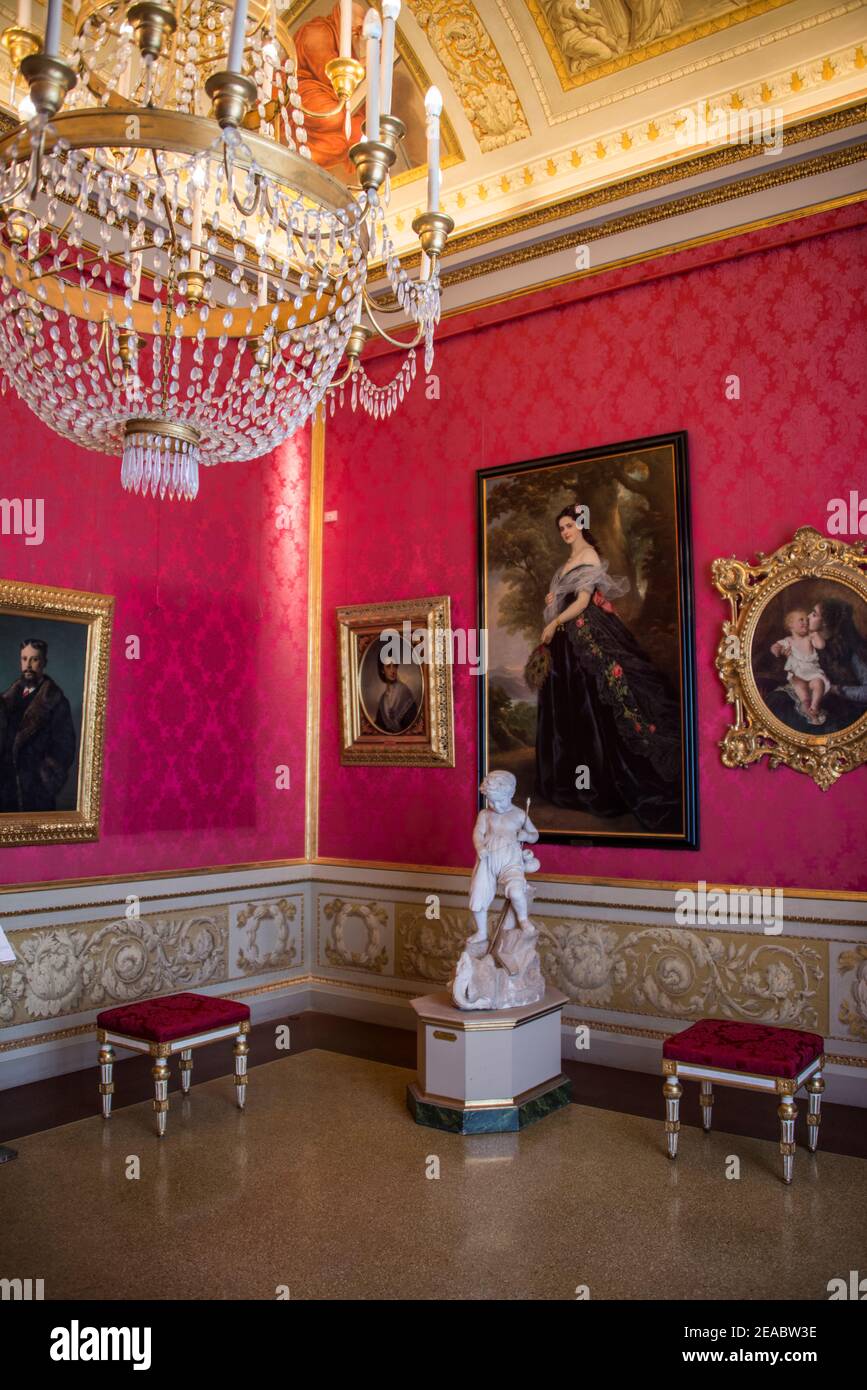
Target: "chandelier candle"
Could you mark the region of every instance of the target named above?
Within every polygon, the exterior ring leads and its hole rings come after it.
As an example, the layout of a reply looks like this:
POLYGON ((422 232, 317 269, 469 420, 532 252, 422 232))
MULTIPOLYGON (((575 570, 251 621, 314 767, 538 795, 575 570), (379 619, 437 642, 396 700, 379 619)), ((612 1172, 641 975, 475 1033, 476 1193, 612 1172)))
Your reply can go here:
POLYGON ((381 81, 381 111, 384 116, 392 113, 393 70, 395 53, 395 39, 396 23, 401 7, 401 0, 383 0, 382 8, 383 20, 382 32, 381 81))
POLYGON ((248 0, 236 0, 235 8, 232 17, 227 64, 227 70, 238 74, 242 73, 248 5, 248 0))
POLYGON ((352 0, 341 0, 340 7, 340 56, 344 58, 352 57, 352 0))
POLYGON ((425 99, 425 108, 428 116, 426 132, 427 136, 428 181, 428 212, 438 212, 440 200, 440 117, 443 105, 441 93, 435 85, 428 89, 425 99))
POLYGON ((380 68, 380 41, 382 33, 382 26, 378 12, 371 8, 367 12, 362 29, 366 41, 367 64, 366 69, 368 85, 366 104, 365 134, 368 141, 380 141, 380 94, 379 90, 380 68))
POLYGON ((192 243, 189 260, 191 271, 199 272, 201 268, 201 253, 200 248, 202 240, 202 190, 193 179, 193 187, 191 204, 192 212, 191 237, 192 243))
POLYGON ((18 0, 17 9, 17 24, 19 28, 29 30, 31 25, 31 0, 18 0))
POLYGON ((60 45, 62 10, 62 0, 48 0, 48 4, 44 45, 44 52, 45 56, 60 57, 60 45))

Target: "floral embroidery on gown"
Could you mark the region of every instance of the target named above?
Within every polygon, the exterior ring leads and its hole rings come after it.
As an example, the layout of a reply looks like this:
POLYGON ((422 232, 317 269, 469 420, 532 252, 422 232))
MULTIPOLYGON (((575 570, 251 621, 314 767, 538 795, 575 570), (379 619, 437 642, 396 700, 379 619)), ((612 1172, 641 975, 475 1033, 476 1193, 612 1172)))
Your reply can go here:
POLYGON ((581 591, 593 593, 581 616, 557 629, 550 644, 551 668, 538 697, 536 752, 536 793, 554 805, 606 818, 632 814, 644 829, 659 833, 681 833, 683 826, 681 774, 682 758, 680 711, 674 690, 615 612, 610 601, 628 591, 628 581, 610 576, 605 562, 558 569, 551 583, 553 602, 544 610, 547 623, 573 603, 581 591), (576 786, 579 768, 588 768, 588 787, 576 786))

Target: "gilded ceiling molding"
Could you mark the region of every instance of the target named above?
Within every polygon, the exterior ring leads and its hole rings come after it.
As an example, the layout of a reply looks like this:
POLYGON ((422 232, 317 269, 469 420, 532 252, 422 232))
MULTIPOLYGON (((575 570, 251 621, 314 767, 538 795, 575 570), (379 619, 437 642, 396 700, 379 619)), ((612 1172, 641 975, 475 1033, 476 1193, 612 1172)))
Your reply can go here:
MULTIPOLYGON (((579 227, 543 242, 522 246, 444 273, 441 278, 443 290, 479 277, 529 263, 569 249, 720 204, 834 169, 843 168, 867 159, 867 142, 782 169, 690 195, 613 218, 598 226, 579 227)), ((752 222, 746 227, 726 228, 705 237, 687 239, 664 249, 665 254, 703 242, 710 242, 783 222, 818 211, 861 201, 867 198, 867 189, 857 193, 799 210, 797 214, 786 212, 752 222)), ((587 278, 627 263, 651 258, 654 253, 638 255, 559 277, 557 281, 587 278)), ((541 287, 527 285, 507 297, 526 293, 541 287)), ((469 305, 442 314, 469 312, 469 305)))
POLYGON ((499 149, 530 136, 530 129, 517 94, 501 57, 483 24, 472 0, 408 0, 408 7, 448 75, 483 152, 499 149))
MULTIPOLYGON (((806 123, 802 112, 782 117, 797 78, 802 105, 825 111, 825 118, 863 106, 867 60, 860 46, 848 45, 836 52, 802 65, 796 74, 788 69, 733 89, 706 95, 700 104, 707 124, 706 138, 689 139, 688 121, 696 121, 696 104, 681 105, 602 135, 572 142, 525 162, 512 164, 492 175, 450 186, 444 205, 459 227, 451 237, 447 254, 455 254, 470 223, 475 234, 508 220, 518 206, 525 211, 520 216, 555 207, 579 195, 573 190, 604 188, 628 178, 680 166, 687 160, 720 155, 723 162, 755 157, 761 149, 770 163, 790 141, 786 133, 806 123), (834 98, 828 83, 833 79, 859 81, 859 92, 834 98), (758 119, 761 123, 761 147, 751 140, 741 141, 740 132, 758 119), (734 132, 728 139, 718 131, 734 132)), ((411 214, 405 209, 395 217, 396 231, 406 234, 411 214)))
MULTIPOLYGON (((724 11, 701 23, 672 32, 673 23, 665 18, 665 8, 657 6, 656 24, 645 24, 644 33, 649 41, 642 42, 641 32, 635 47, 600 61, 592 59, 609 46, 599 22, 600 16, 594 15, 589 6, 563 4, 561 0, 526 0, 526 5, 544 43, 563 90, 569 91, 592 81, 606 77, 650 59, 665 55, 689 43, 709 37, 728 28, 788 4, 792 0, 754 0, 734 10, 718 2, 717 8, 724 11)), ((641 12, 640 4, 630 7, 632 24, 641 12)))
POLYGON ((695 73, 699 70, 705 71, 764 48, 771 42, 775 43, 789 39, 861 8, 864 0, 846 0, 817 16, 808 16, 774 30, 773 35, 759 35, 718 51, 700 62, 684 61, 680 66, 667 68, 663 75, 651 80, 642 78, 639 69, 635 70, 636 82, 630 87, 622 86, 591 99, 592 86, 585 80, 578 104, 556 115, 552 110, 549 94, 526 40, 509 8, 509 0, 497 0, 498 7, 522 56, 549 126, 564 124, 576 118, 618 103, 695 73))
MULTIPOLYGON (((711 173, 755 156, 754 148, 738 145, 719 149, 620 180, 511 216, 451 236, 444 261, 497 241, 532 231, 549 223, 571 218, 618 201, 711 173)), ((766 174, 747 175, 726 187, 738 190, 733 193, 722 192, 720 199, 740 196, 764 186, 756 182, 780 174, 776 182, 782 183, 853 163, 864 157, 863 153, 851 158, 851 150, 864 151, 864 144, 846 150, 823 152, 802 163, 779 170, 769 169, 766 174)), ((867 119, 867 103, 861 102, 856 105, 809 121, 800 122, 784 132, 784 148, 848 128, 867 119)), ((569 246, 592 239, 592 229, 583 229, 580 236, 575 232, 566 234, 569 246)), ((498 258, 494 255, 478 265, 477 274, 488 274, 498 258)), ((401 264, 409 269, 419 262, 419 254, 412 252, 401 257, 401 264)), ((448 277, 460 275, 459 270, 449 271, 444 268, 441 277, 443 285, 458 282, 448 277)), ((536 246, 536 255, 546 255, 556 242, 550 240, 536 246)), ((384 270, 378 269, 369 278, 371 283, 384 279, 384 270)))

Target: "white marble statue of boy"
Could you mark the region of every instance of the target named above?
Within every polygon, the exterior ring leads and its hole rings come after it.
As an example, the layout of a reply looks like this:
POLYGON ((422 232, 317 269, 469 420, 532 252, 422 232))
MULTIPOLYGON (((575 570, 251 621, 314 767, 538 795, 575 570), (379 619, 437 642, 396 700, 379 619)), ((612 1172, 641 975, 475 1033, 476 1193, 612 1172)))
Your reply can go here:
POLYGON ((514 775, 505 771, 492 771, 482 783, 479 789, 487 799, 487 807, 479 813, 473 832, 473 841, 478 857, 471 879, 469 905, 476 923, 476 933, 468 939, 467 945, 484 942, 488 937, 488 910, 498 891, 503 893, 511 905, 519 926, 530 931, 534 930, 528 916, 526 873, 540 867, 532 852, 521 849, 524 844, 537 842, 540 834, 530 822, 528 812, 511 803, 517 784, 514 775))

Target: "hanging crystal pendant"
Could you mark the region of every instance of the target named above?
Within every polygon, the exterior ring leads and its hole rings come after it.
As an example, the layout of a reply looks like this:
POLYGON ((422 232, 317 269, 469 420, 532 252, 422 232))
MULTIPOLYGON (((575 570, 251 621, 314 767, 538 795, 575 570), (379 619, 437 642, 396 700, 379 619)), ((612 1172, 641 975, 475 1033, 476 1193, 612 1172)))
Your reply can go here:
POLYGON ((121 471, 121 483, 125 490, 138 493, 174 497, 192 500, 197 496, 199 484, 198 473, 200 450, 200 435, 193 428, 170 421, 142 419, 128 422, 125 431, 121 471))

